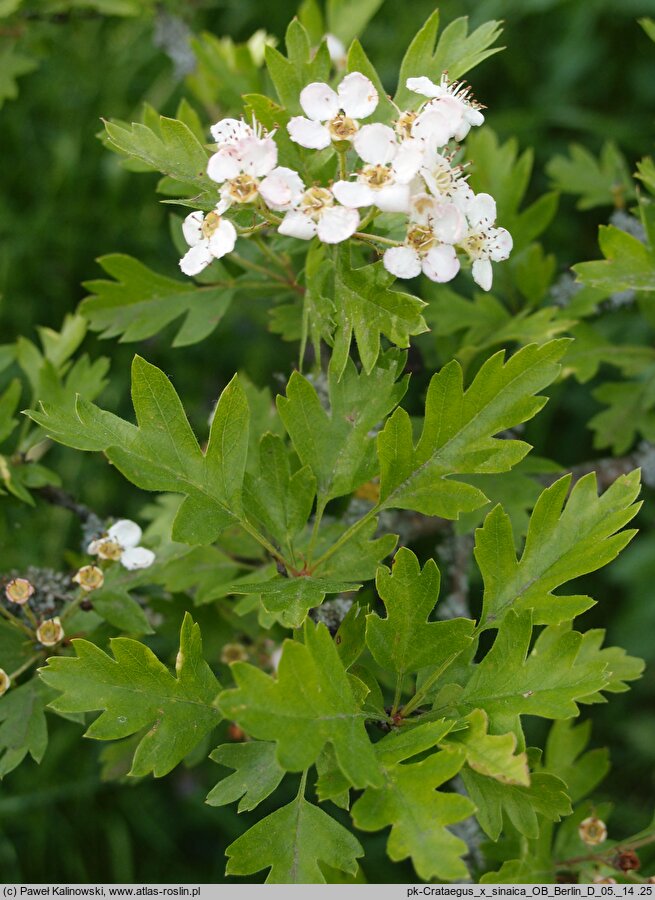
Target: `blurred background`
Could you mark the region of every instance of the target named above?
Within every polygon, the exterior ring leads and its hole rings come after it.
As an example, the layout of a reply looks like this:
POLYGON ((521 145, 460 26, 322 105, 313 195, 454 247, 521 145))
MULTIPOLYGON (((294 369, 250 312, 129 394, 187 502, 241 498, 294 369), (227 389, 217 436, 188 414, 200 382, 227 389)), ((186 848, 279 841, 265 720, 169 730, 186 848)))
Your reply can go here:
MULTIPOLYGON (((58 14, 56 4, 25 19, 31 53, 39 66, 19 79, 20 96, 0 109, 0 345, 22 334, 34 339, 37 324, 56 328, 86 294, 81 283, 101 275, 94 258, 110 252, 127 252, 164 274, 176 274, 178 256, 169 235, 168 210, 154 194, 156 176, 131 172, 98 139, 102 118, 139 119, 144 99, 164 114, 173 114, 182 95, 193 98, 186 75, 193 62, 185 39, 191 30, 245 41, 260 28, 281 40, 296 7, 292 0, 265 3, 260 0, 172 0, 132 16, 106 16, 85 7, 58 14)), ((129 785, 100 779, 98 757, 102 747, 79 740, 79 727, 58 720, 43 765, 25 764, 0 783, 0 872, 4 881, 74 881, 215 882, 223 880, 225 846, 245 828, 233 808, 211 809, 202 802, 217 777, 217 767, 210 762, 189 770, 181 767, 160 783, 146 781, 129 785)), ((488 106, 488 122, 503 140, 514 135, 522 148, 535 148, 535 170, 528 196, 535 197, 548 188, 547 162, 576 141, 596 154, 609 137, 622 149, 630 167, 653 147, 655 108, 655 50, 635 20, 655 13, 655 0, 445 0, 439 5, 443 23, 467 14, 475 25, 494 17, 504 19, 503 51, 486 61, 470 75, 477 97, 488 106)), ((102 397, 104 406, 128 414, 129 362, 135 350, 173 375, 194 424, 202 427, 211 404, 236 369, 243 367, 257 384, 277 386, 273 375, 290 371, 295 349, 267 331, 266 301, 245 309, 234 303, 218 331, 191 351, 171 349, 170 330, 136 346, 88 338, 84 347, 92 357, 110 355, 113 382, 102 397)), ((608 710, 595 706, 593 746, 610 746, 614 771, 598 795, 615 803, 610 832, 617 837, 643 828, 652 815, 655 750, 655 677, 652 665, 630 693, 613 698, 608 710)), ((607 628, 610 641, 653 663, 655 656, 655 506, 651 492, 638 522, 643 532, 609 570, 574 587, 599 599, 582 624, 607 628)), ((79 541, 76 522, 66 511, 40 507, 34 511, 3 497, 7 512, 0 526, 0 570, 39 559, 41 565, 59 565, 65 548, 79 541)), ((568 467, 594 457, 586 422, 598 407, 591 398, 592 383, 554 391, 547 418, 528 436, 540 455, 549 454, 568 467)), ((365 49, 391 91, 403 51, 436 4, 421 0, 401 9, 395 0, 385 0, 362 36, 365 49)), ((49 462, 89 505, 103 514, 131 512, 143 506, 144 496, 128 490, 119 475, 82 454, 56 449, 49 462)), ((608 221, 610 207, 576 210, 574 197, 562 196, 559 213, 542 240, 562 273, 573 263, 597 257, 597 225, 608 221)), ((409 870, 384 860, 384 833, 367 839, 367 878, 379 882, 411 880, 409 870)))

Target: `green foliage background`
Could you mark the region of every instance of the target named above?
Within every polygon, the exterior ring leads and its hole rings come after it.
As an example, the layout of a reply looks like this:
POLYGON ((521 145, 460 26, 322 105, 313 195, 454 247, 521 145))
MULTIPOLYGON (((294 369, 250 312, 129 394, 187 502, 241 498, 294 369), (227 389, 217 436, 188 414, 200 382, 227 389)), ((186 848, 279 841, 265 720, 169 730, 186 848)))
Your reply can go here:
MULTIPOLYGON (((0 170, 0 345, 22 333, 33 338, 36 324, 56 327, 86 294, 80 283, 100 275, 93 258, 109 252, 126 252, 165 274, 177 273, 177 254, 167 235, 167 209, 153 198, 154 177, 130 173, 96 139, 103 118, 137 119, 144 98, 163 113, 173 114, 184 86, 171 61, 153 39, 157 25, 152 14, 107 18, 82 9, 44 23, 32 48, 41 66, 20 79, 20 101, 6 103, 0 112, 4 164, 0 170)), ((233 808, 213 809, 202 802, 217 775, 211 763, 189 770, 179 767, 167 780, 126 786, 99 780, 97 758, 103 747, 79 743, 77 725, 59 722, 43 765, 25 764, 0 784, 0 872, 6 881, 223 881, 224 849, 245 827, 233 808)), ((545 164, 574 140, 597 154, 607 137, 618 143, 632 167, 641 155, 652 152, 655 112, 652 45, 634 19, 655 13, 655 0, 443 0, 442 21, 469 14, 474 25, 491 18, 505 18, 504 51, 482 64, 473 75, 476 93, 489 107, 488 122, 502 139, 516 135, 522 147, 535 147, 534 197, 549 187, 545 164)), ((605 576, 582 579, 576 590, 592 593, 600 602, 585 618, 585 625, 606 627, 610 640, 650 663, 644 678, 628 693, 614 698, 608 714, 596 707, 593 746, 610 746, 614 768, 599 795, 613 801, 612 835, 636 832, 649 819, 654 776, 655 606, 651 599, 655 567, 654 498, 649 490, 638 523, 643 532, 605 576)), ((290 370, 293 348, 267 332, 266 300, 244 307, 237 302, 212 337, 189 352, 170 348, 171 327, 138 348, 149 360, 172 375, 194 425, 202 425, 207 410, 237 368, 246 370, 257 384, 277 386, 269 374, 290 370)), ((78 524, 67 512, 42 506, 36 512, 8 499, 8 513, 0 525, 0 563, 54 565, 78 539, 78 524)), ((547 410, 533 427, 528 440, 569 467, 592 457, 591 435, 584 425, 597 409, 589 390, 569 381, 555 390, 547 410)), ((271 4, 260 0, 168 2, 169 12, 183 13, 192 28, 244 40, 261 27, 281 38, 296 6, 289 0, 271 4)), ((102 514, 136 512, 143 498, 130 493, 121 477, 97 459, 55 448, 50 463, 69 484, 79 485, 79 498, 102 514)), ((386 0, 365 33, 367 51, 384 80, 392 81, 402 52, 434 4, 419 0, 400 14, 395 0, 386 0)), ((566 195, 544 241, 561 271, 576 262, 597 257, 597 226, 608 221, 608 206, 575 211, 575 198, 566 195)), ((129 366, 135 347, 87 339, 90 356, 111 353, 114 378, 102 405, 129 417, 129 366)), ((385 833, 365 837, 368 877, 379 882, 412 879, 410 867, 392 866, 384 856, 385 833)), ((426 379, 419 371, 413 390, 418 398, 426 379)), ((271 810, 265 802, 253 821, 271 810)))

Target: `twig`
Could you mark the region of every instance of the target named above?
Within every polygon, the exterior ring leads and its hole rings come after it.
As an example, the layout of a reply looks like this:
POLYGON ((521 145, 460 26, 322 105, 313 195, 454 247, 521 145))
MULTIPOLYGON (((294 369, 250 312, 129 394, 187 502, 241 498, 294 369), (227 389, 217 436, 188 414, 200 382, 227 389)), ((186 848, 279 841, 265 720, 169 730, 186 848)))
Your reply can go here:
POLYGON ((39 488, 33 492, 49 503, 67 509, 72 512, 79 518, 81 522, 86 522, 93 514, 92 510, 83 504, 76 501, 74 497, 62 489, 49 485, 39 488))

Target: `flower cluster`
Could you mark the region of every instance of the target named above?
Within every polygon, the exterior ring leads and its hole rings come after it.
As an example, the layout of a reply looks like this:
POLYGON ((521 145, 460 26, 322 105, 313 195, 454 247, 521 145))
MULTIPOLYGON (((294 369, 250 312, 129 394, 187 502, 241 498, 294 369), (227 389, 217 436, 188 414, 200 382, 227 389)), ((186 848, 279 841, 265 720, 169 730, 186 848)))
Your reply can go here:
POLYGON ((211 128, 217 150, 208 161, 207 176, 218 185, 219 200, 212 212, 190 212, 183 224, 183 234, 190 248, 180 262, 181 271, 192 276, 233 250, 240 235, 248 235, 262 228, 274 227, 282 234, 306 241, 316 237, 325 244, 338 244, 352 237, 385 247, 383 261, 388 271, 398 278, 413 278, 422 273, 435 282, 449 282, 459 271, 462 258, 469 258, 474 281, 485 290, 492 288, 492 262, 508 259, 513 243, 508 230, 495 226, 496 203, 488 193, 475 194, 469 186, 462 166, 455 164, 453 142, 463 141, 471 127, 483 124, 482 110, 465 85, 450 82, 444 73, 438 84, 426 77, 408 78, 406 87, 422 98, 417 110, 397 110, 397 119, 389 124, 370 120, 378 108, 379 96, 373 82, 357 71, 344 76, 336 90, 324 83, 311 83, 302 90, 299 100, 304 115, 291 117, 286 127, 289 139, 304 148, 324 152, 333 147, 339 161, 339 178, 326 184, 305 184, 297 171, 279 164, 275 131, 267 132, 257 123, 225 118, 211 128), (404 215, 405 239, 396 241, 365 231, 381 212, 404 215), (242 229, 225 214, 241 207, 252 209, 259 217, 257 225, 242 229))

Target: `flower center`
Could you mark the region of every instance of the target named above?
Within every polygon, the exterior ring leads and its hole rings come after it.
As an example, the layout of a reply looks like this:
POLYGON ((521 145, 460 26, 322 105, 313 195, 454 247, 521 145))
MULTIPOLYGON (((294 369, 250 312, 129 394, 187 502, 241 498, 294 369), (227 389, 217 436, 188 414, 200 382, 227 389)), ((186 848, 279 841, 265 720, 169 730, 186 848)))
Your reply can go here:
POLYGON ((368 186, 373 189, 378 189, 389 183, 391 179, 391 171, 387 166, 381 165, 370 165, 364 167, 361 171, 363 179, 368 186))
POLYGON ((258 181, 250 175, 242 174, 229 181, 228 193, 233 200, 239 203, 249 203, 256 199, 258 192, 258 181))
POLYGON ((484 258, 486 255, 486 245, 487 241, 485 233, 478 233, 472 235, 464 240, 461 245, 471 258, 475 259, 484 258))
POLYGON ((426 252, 435 244, 435 238, 430 226, 415 225, 407 232, 407 243, 419 252, 426 252))
POLYGON ((319 215, 321 211, 325 208, 333 205, 334 199, 331 193, 328 189, 314 186, 305 191, 300 202, 300 208, 307 214, 315 218, 319 215))
POLYGON ((205 216, 202 223, 201 231, 204 238, 209 239, 214 233, 220 224, 221 218, 217 213, 212 211, 205 216))
POLYGON ((395 124, 395 131, 401 139, 407 139, 412 137, 412 126, 417 117, 417 112, 408 111, 401 114, 401 115, 395 124))
MULTIPOLYGON (((114 560, 120 559, 123 551, 122 547, 115 541, 109 539, 105 539, 97 546, 97 554, 101 559, 114 560)), ((214 215, 211 212, 210 215, 214 215)))
POLYGON ((336 141, 349 140, 354 136, 358 129, 357 122, 340 112, 336 117, 329 122, 328 126, 332 139, 336 141))
POLYGON ((439 193, 448 194, 454 187, 458 177, 458 173, 448 166, 440 163, 432 172, 434 183, 439 193))

